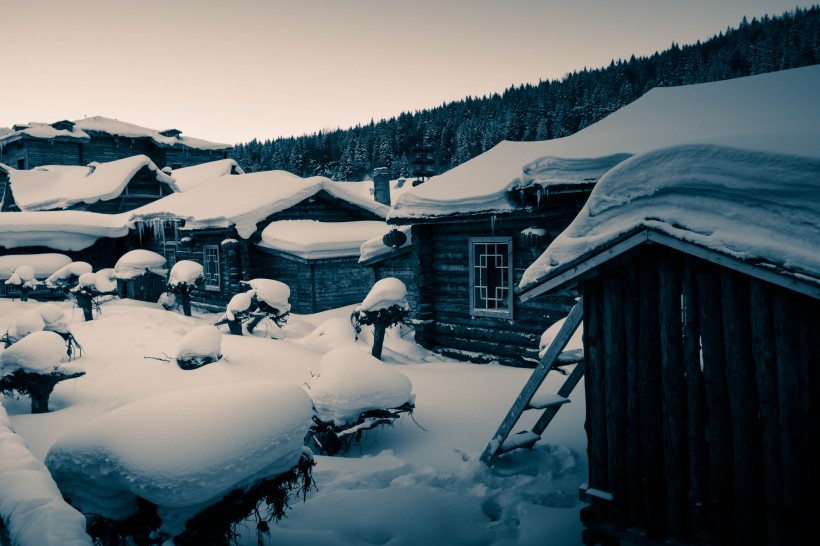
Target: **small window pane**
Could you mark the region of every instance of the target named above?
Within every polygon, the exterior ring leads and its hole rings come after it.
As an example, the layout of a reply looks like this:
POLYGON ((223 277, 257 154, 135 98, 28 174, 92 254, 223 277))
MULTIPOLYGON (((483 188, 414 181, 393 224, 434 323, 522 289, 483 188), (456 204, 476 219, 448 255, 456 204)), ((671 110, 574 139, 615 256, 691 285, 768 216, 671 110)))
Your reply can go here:
POLYGON ((219 248, 217 245, 205 245, 203 249, 204 286, 206 290, 220 290, 220 271, 219 248))
POLYGON ((472 310, 474 314, 481 315, 496 316, 500 315, 507 316, 512 313, 512 285, 511 280, 512 270, 510 261, 511 243, 510 238, 476 238, 471 241, 471 250, 472 310))

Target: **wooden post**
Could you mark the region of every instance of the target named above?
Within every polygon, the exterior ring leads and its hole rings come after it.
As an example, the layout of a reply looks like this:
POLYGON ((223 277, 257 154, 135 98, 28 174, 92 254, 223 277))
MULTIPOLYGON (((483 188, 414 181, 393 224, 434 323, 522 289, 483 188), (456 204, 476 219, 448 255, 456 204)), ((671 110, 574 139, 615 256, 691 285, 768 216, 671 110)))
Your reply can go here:
POLYGON ((681 296, 682 292, 679 260, 665 258, 659 261, 659 314, 662 372, 661 380, 663 396, 663 420, 664 458, 666 473, 669 535, 674 538, 683 539, 688 535, 688 503, 689 483, 686 395, 686 380, 683 362, 683 336, 681 314, 681 296))
POLYGON ((734 526, 734 539, 736 543, 749 545, 762 543, 763 531, 761 520, 763 515, 762 504, 762 451, 760 429, 758 418, 758 397, 751 349, 752 345, 749 315, 749 294, 747 277, 727 269, 721 269, 721 280, 726 368, 732 425, 733 458, 734 526))
POLYGON ((709 502, 708 509, 713 538, 716 542, 726 544, 731 543, 730 522, 732 511, 731 501, 732 489, 732 449, 730 412, 728 398, 728 387, 726 377, 720 281, 717 271, 709 271, 697 275, 698 293, 700 312, 702 353, 704 381, 706 392, 709 492, 709 502))
POLYGON ((760 417, 762 438, 764 515, 767 545, 775 546, 784 543, 784 538, 780 533, 782 526, 780 510, 782 506, 782 462, 779 417, 777 368, 774 325, 772 315, 773 299, 773 286, 756 279, 750 279, 750 316, 751 332, 760 417))
POLYGON ((663 429, 662 416, 660 335, 658 305, 658 261, 647 252, 640 258, 640 321, 639 360, 640 424, 642 444, 641 452, 644 507, 644 512, 646 519, 646 531, 650 538, 662 538, 666 536, 666 524, 667 518, 666 477, 663 454, 663 429))
POLYGON ((638 278, 639 272, 636 265, 633 263, 628 265, 624 281, 623 314, 624 331, 626 350, 626 376, 627 380, 626 393, 627 420, 626 429, 628 492, 628 515, 631 523, 640 528, 645 524, 643 498, 643 487, 640 478, 642 471, 640 421, 640 370, 639 357, 640 321, 639 298, 640 290, 638 278))
POLYGON ((380 360, 382 352, 383 346, 386 330, 385 324, 377 320, 374 326, 374 337, 371 355, 380 360))
POLYGON ((625 331, 622 318, 623 306, 623 292, 622 279, 615 277, 603 278, 603 324, 603 361, 606 395, 605 403, 608 472, 610 489, 614 496, 610 511, 610 521, 619 528, 626 528, 629 500, 627 492, 628 477, 626 476, 627 466, 626 432, 627 424, 627 390, 625 331))

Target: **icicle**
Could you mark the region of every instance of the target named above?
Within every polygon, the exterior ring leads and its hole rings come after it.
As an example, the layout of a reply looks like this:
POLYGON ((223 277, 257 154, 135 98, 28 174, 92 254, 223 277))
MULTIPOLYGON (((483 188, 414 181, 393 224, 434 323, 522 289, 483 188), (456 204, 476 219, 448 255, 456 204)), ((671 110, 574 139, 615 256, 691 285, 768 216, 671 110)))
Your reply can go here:
POLYGON ((543 188, 539 187, 536 193, 537 199, 537 205, 540 210, 541 203, 541 200, 542 196, 543 188))
POLYGON ((491 221, 491 236, 494 236, 495 234, 496 215, 494 214, 492 214, 490 219, 491 221))

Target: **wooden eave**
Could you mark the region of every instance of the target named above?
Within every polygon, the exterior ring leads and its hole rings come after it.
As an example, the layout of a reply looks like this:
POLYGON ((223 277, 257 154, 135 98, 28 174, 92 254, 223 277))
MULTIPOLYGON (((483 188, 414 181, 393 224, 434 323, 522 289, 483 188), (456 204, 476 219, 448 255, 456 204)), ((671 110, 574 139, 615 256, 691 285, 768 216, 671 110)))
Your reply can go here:
POLYGON ((327 257, 307 258, 283 251, 262 246, 260 244, 255 245, 257 249, 265 253, 283 258, 295 262, 305 264, 328 263, 339 263, 351 260, 356 258, 356 255, 347 256, 327 257))
POLYGON ((410 253, 412 248, 412 244, 409 244, 396 249, 392 249, 388 251, 360 262, 359 265, 366 266, 370 266, 385 260, 410 253))
POLYGON ((631 231, 602 248, 560 267, 534 285, 523 290, 516 290, 519 301, 524 302, 544 294, 561 290, 598 275, 600 267, 623 257, 634 248, 646 244, 657 244, 716 264, 805 295, 820 300, 820 278, 818 278, 766 264, 753 263, 686 241, 681 240, 649 228, 640 228, 636 231, 631 231))

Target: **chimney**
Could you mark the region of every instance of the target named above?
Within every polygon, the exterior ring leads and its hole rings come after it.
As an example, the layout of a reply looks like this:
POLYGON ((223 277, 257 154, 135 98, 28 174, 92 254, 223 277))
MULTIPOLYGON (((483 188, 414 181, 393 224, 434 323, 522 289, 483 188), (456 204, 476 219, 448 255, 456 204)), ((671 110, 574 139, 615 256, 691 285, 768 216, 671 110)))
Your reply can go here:
POLYGON ((389 176, 388 169, 385 167, 380 167, 373 170, 374 198, 377 202, 390 206, 391 204, 389 176))

